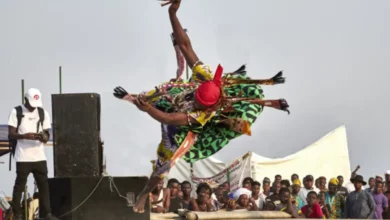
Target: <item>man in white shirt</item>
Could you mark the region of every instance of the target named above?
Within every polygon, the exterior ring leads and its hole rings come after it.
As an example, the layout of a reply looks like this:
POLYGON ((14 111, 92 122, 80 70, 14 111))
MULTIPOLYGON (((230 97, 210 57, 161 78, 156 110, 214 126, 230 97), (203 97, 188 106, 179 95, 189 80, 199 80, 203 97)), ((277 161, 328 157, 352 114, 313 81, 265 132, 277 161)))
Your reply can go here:
POLYGON ((14 155, 16 162, 16 173, 17 175, 13 191, 13 209, 15 220, 22 220, 22 211, 20 206, 22 193, 24 190, 27 180, 29 174, 32 173, 37 184, 39 192, 39 198, 42 202, 42 209, 46 220, 54 220, 58 219, 51 215, 51 211, 49 198, 48 177, 48 172, 45 153, 44 152, 44 145, 49 139, 49 130, 51 127, 51 122, 48 112, 42 108, 41 94, 39 90, 32 88, 25 94, 25 104, 14 108, 10 113, 8 122, 9 134, 8 134, 10 142, 17 141, 14 147, 14 155))
POLYGON ((313 185, 314 177, 311 175, 306 175, 308 176, 304 177, 303 182, 304 187, 301 188, 298 194, 303 200, 305 205, 307 205, 307 203, 306 199, 309 192, 313 191, 317 193, 319 193, 319 189, 313 187, 313 185))

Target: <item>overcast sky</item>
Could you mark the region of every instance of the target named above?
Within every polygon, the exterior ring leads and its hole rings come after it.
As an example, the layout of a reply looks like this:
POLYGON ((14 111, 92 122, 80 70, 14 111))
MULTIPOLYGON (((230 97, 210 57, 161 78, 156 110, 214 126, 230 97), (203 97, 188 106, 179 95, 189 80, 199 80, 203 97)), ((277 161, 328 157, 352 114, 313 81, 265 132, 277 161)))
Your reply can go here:
MULTIPOLYGON (((195 50, 199 57, 214 68, 220 62, 227 71, 233 71, 246 62, 249 75, 254 78, 269 78, 282 69, 287 79, 286 84, 264 88, 266 98, 286 98, 291 107, 291 115, 272 109, 266 109, 252 128, 252 137, 245 136, 235 140, 215 156, 227 162, 248 151, 252 151, 267 157, 284 157, 305 147, 339 126, 345 124, 348 137, 351 167, 361 164, 361 172, 366 178, 389 169, 388 157, 390 150, 388 143, 389 121, 389 92, 386 88, 389 80, 390 42, 390 1, 334 0, 321 1, 299 0, 275 0, 271 1, 249 0, 242 1, 224 0, 183 0, 178 16, 184 27, 188 29, 195 50)), ((100 94, 102 99, 102 138, 104 142, 109 174, 115 176, 149 175, 151 168, 150 160, 155 159, 155 151, 160 138, 159 124, 130 104, 115 99, 112 95, 113 88, 120 85, 132 92, 141 92, 175 76, 176 60, 170 39, 171 27, 169 22, 167 8, 161 8, 155 0, 132 1, 127 0, 105 1, 98 0, 36 1, 21 0, 17 1, 0 1, 0 66, 1 80, 0 95, 2 102, 0 110, 1 123, 7 123, 9 111, 21 102, 20 80, 25 79, 26 88, 35 87, 42 91, 45 108, 51 113, 51 94, 58 93, 58 67, 63 66, 63 93, 95 92, 100 94)), ((2 158, 0 189, 11 195, 16 171, 8 172, 8 156, 2 158)), ((47 148, 50 176, 53 176, 52 149, 47 148)))

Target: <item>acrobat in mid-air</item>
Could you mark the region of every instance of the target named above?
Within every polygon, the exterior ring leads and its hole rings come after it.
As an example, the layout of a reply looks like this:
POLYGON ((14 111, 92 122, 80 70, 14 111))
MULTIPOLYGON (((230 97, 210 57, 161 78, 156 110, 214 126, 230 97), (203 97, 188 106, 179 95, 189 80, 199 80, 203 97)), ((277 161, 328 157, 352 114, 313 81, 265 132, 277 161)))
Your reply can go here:
POLYGON ((157 160, 153 161, 153 172, 142 192, 138 195, 137 200, 133 208, 135 212, 143 213, 148 194, 158 185, 159 181, 165 178, 178 159, 183 158, 188 162, 193 162, 209 157, 220 150, 232 140, 244 134, 251 135, 251 126, 263 110, 264 107, 271 107, 289 112, 287 103, 284 99, 264 100, 263 90, 260 85, 273 85, 285 82, 281 71, 270 79, 260 80, 250 79, 246 74, 245 65, 241 66, 238 70, 223 74, 223 69, 220 64, 213 75, 209 66, 200 61, 193 50, 188 36, 177 18, 176 13, 180 6, 181 0, 170 1, 169 16, 173 30, 172 38, 178 60, 178 69, 175 79, 157 86, 153 89, 139 94, 130 94, 121 87, 115 87, 114 96, 120 99, 129 101, 137 106, 139 110, 144 111, 161 124, 162 138, 157 150, 157 160), (192 71, 191 78, 185 81, 180 78, 184 70, 184 58, 192 71))

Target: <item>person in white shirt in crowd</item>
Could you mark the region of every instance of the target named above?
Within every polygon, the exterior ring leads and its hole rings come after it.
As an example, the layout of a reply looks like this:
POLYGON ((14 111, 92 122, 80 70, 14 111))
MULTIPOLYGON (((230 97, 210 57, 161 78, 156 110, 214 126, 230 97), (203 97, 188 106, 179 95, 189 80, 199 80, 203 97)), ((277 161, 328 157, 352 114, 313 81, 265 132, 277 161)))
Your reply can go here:
POLYGON ((261 185, 258 181, 254 181, 251 185, 252 189, 251 188, 252 193, 251 197, 253 198, 256 204, 260 210, 263 208, 264 202, 261 198, 260 194, 261 185))
POLYGON ((42 206, 40 207, 43 211, 45 220, 54 220, 58 219, 51 215, 51 211, 49 198, 48 173, 46 158, 44 150, 44 144, 49 140, 51 124, 49 113, 42 108, 42 99, 40 91, 38 89, 30 88, 25 95, 25 104, 14 108, 9 115, 8 126, 8 137, 11 143, 16 141, 16 145, 14 147, 15 153, 14 155, 16 163, 16 178, 13 190, 13 203, 14 220, 22 220, 21 199, 29 174, 32 173, 37 184, 39 192, 39 198, 41 201, 42 206))
MULTIPOLYGON (((311 175, 306 175, 308 176, 304 177, 303 182, 304 187, 301 188, 298 194, 301 198, 308 198, 307 197, 307 196, 310 191, 315 191, 313 192, 319 193, 319 189, 313 187, 314 177, 311 175)), ((304 199, 304 204, 307 205, 307 203, 306 199, 304 199)))

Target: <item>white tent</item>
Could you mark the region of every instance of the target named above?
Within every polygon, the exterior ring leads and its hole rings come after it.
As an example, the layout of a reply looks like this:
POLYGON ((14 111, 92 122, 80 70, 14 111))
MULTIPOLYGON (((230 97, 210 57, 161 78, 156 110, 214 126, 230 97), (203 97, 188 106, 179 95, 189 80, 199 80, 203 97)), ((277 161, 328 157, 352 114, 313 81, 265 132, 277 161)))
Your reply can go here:
POLYGON ((295 173, 299 175, 301 179, 305 176, 309 174, 313 175, 315 179, 323 175, 328 180, 333 177, 337 177, 338 175, 342 175, 347 178, 349 177, 351 173, 347 139, 345 126, 341 126, 320 139, 316 142, 294 154, 282 158, 276 159, 265 158, 254 153, 252 153, 251 163, 252 177, 257 180, 261 180, 265 177, 273 178, 276 174, 280 174, 285 179, 290 179, 291 175, 295 173))
MULTIPOLYGON (((301 150, 291 155, 281 158, 273 159, 264 157, 250 151, 250 162, 249 164, 252 178, 261 182, 264 177, 268 177, 272 180, 276 174, 282 175, 283 179, 290 179, 290 176, 294 173, 298 174, 302 179, 306 175, 310 174, 317 178, 324 175, 328 180, 339 175, 343 175, 345 177, 349 177, 351 172, 346 132, 345 126, 341 126, 320 139, 316 142, 301 150)), ((214 157, 209 158, 193 163, 194 176, 202 178, 215 176, 225 169, 227 165, 214 157)), ((171 178, 175 178, 180 181, 191 180, 191 175, 190 164, 183 160, 179 160, 175 167, 173 167, 167 179, 171 178)), ((228 164, 233 164, 235 161, 228 164)))
MULTIPOLYGON (((213 176, 217 174, 221 171, 226 168, 226 164, 223 162, 213 157, 210 157, 193 163, 193 167, 194 175, 197 176, 204 177, 208 177, 213 176)), ((165 179, 167 180, 171 178, 175 178, 179 181, 181 182, 185 180, 190 181, 191 179, 191 170, 190 163, 185 162, 182 158, 176 164, 170 171, 169 176, 165 179)))

